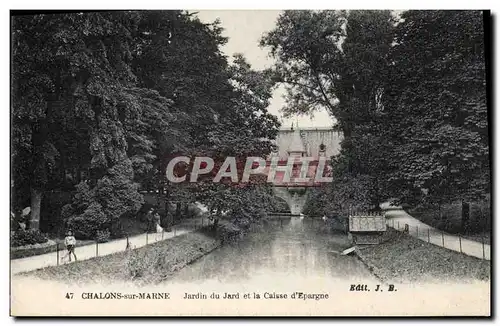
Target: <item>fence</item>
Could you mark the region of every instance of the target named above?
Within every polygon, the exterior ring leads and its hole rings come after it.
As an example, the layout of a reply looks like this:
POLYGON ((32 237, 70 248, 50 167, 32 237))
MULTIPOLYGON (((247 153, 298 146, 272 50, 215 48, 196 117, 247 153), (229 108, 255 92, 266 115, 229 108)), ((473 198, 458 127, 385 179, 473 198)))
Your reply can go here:
MULTIPOLYGON (((205 218, 195 218, 197 219, 184 220, 181 224, 172 226, 170 231, 162 230, 162 232, 146 233, 138 235, 125 237, 125 238, 113 240, 106 242, 100 242, 96 239, 91 243, 78 246, 75 249, 75 253, 78 260, 84 260, 92 258, 105 256, 111 254, 141 247, 175 237, 179 235, 195 231, 209 225, 210 222, 205 218)), ((69 255, 64 245, 57 244, 54 263, 49 265, 59 265, 69 262, 69 255)), ((74 261, 74 256, 72 256, 70 260, 74 261)))
POLYGON ((485 260, 490 260, 490 246, 482 235, 478 241, 462 236, 461 234, 455 235, 446 233, 443 231, 430 227, 424 224, 419 227, 418 225, 411 225, 392 219, 387 220, 387 225, 394 229, 408 234, 422 241, 429 243, 448 249, 485 260))

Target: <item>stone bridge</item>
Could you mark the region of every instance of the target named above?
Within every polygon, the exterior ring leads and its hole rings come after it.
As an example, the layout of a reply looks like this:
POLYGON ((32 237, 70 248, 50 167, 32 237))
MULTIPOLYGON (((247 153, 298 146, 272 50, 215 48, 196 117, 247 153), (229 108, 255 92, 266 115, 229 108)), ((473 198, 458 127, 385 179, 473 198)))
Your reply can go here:
MULTIPOLYGON (((277 172, 275 181, 273 183, 274 194, 278 197, 286 201, 292 214, 297 215, 301 214, 305 206, 309 188, 321 185, 314 181, 315 174, 322 169, 318 169, 318 163, 323 156, 327 160, 332 156, 338 154, 340 148, 341 134, 329 128, 292 128, 280 130, 279 134, 276 140, 277 151, 271 154, 267 161, 267 167, 269 168, 271 161, 277 157, 279 162, 278 166, 286 165, 287 160, 293 155, 297 162, 300 157, 310 157, 314 160, 309 163, 309 168, 305 174, 301 172, 301 163, 294 164, 292 178, 289 183, 283 181, 284 173, 277 172), (308 178, 312 181, 304 182, 295 182, 294 177, 308 178)), ((324 173, 328 173, 328 164, 326 164, 324 173)))

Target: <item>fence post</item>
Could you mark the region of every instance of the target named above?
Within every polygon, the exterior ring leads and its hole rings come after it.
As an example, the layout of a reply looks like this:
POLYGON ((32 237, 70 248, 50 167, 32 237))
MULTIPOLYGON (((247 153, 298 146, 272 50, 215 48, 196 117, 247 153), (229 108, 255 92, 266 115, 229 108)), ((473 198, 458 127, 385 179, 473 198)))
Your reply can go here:
POLYGON ((444 233, 442 230, 442 246, 445 247, 444 240, 444 233))
POLYGON ((483 256, 483 260, 485 260, 485 248, 484 237, 482 234, 482 248, 483 256))
POLYGON ((164 240, 164 229, 162 229, 162 240, 164 240))
POLYGON ((459 234, 459 241, 460 251, 462 254, 462 246, 461 237, 459 234))
POLYGON ((96 238, 96 257, 98 257, 98 241, 96 238))
POLYGON ((400 227, 399 220, 398 222, 397 226, 398 224, 397 228, 399 231, 400 227))
POLYGON ((146 245, 148 245, 148 232, 146 232, 146 245))
POLYGON ((56 243, 56 249, 57 255, 56 253, 57 261, 57 266, 59 266, 59 243, 56 243))
POLYGON ((175 237, 176 236, 176 232, 175 225, 172 226, 173 230, 173 236, 175 237))
POLYGON ((430 229, 428 227, 427 231, 428 230, 427 234, 428 232, 428 243, 430 243, 430 229))
POLYGON ((416 236, 418 239, 418 224, 416 227, 416 236))

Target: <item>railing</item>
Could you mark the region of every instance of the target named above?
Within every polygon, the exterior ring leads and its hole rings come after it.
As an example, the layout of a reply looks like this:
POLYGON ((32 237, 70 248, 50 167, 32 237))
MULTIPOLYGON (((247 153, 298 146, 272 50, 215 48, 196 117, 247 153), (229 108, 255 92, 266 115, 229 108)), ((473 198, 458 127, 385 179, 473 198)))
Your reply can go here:
POLYGON ((485 260, 490 260, 490 245, 486 242, 486 240, 482 235, 480 241, 472 240, 459 234, 455 235, 446 233, 440 230, 426 226, 419 227, 415 225, 411 225, 390 219, 387 220, 387 225, 398 231, 405 233, 422 241, 429 243, 448 249, 485 260))
MULTIPOLYGON (((197 219, 190 221, 186 219, 182 225, 173 225, 168 233, 164 228, 161 232, 157 232, 145 233, 133 236, 127 236, 127 237, 106 242, 101 242, 96 239, 93 244, 89 244, 81 246, 75 248, 75 253, 78 260, 85 260, 108 255, 138 248, 149 245, 178 236, 179 235, 199 230, 204 227, 209 225, 210 222, 205 218, 197 219)), ((53 265, 61 265, 69 262, 68 252, 64 246, 60 244, 57 244, 57 250, 54 256, 55 260, 53 265)), ((74 257, 72 257, 72 261, 74 261, 74 257)))

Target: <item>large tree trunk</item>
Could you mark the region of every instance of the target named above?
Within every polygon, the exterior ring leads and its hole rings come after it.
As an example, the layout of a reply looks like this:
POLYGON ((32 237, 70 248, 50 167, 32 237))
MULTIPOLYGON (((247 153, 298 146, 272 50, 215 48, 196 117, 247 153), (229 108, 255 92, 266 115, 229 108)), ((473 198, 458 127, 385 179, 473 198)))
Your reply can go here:
POLYGON ((30 229, 38 230, 40 226, 40 216, 41 206, 42 196, 43 194, 41 190, 32 188, 31 191, 31 204, 30 221, 29 226, 30 224, 30 229))

